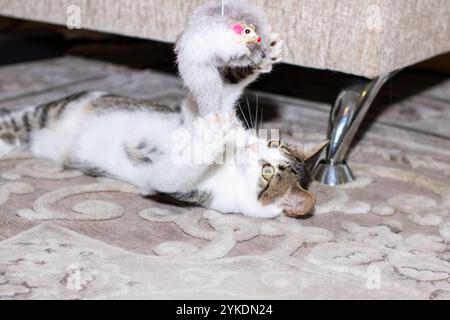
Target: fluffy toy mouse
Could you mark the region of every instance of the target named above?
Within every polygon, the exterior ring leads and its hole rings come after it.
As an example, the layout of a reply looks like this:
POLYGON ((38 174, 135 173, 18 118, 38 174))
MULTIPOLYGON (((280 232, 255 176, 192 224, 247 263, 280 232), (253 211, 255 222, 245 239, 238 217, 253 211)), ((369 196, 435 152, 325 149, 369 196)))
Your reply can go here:
POLYGON ((199 116, 205 116, 211 112, 229 111, 234 108, 237 100, 245 87, 262 73, 270 72, 273 64, 281 60, 281 53, 282 43, 277 34, 271 33, 271 27, 264 12, 259 8, 241 1, 226 0, 223 7, 220 1, 212 1, 198 8, 188 20, 185 27, 176 44, 177 61, 180 75, 185 86, 190 92, 193 107, 198 109, 199 116))

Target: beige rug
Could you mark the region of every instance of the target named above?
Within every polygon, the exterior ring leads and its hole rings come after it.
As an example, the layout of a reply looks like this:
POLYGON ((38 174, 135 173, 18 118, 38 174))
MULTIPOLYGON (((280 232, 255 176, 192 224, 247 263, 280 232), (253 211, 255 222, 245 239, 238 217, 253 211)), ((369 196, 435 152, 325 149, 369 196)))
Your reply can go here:
MULTIPOLYGON (((185 209, 157 203, 137 195, 133 187, 114 181, 84 176, 75 171, 62 171, 47 161, 31 158, 26 154, 12 154, 0 161, 0 299, 7 299, 220 299, 263 299, 376 298, 450 299, 450 126, 450 81, 444 81, 386 108, 365 133, 352 153, 350 161, 357 178, 356 182, 340 187, 327 187, 314 183, 311 188, 319 196, 315 216, 302 221, 283 217, 273 220, 250 219, 237 215, 224 215, 204 209, 185 209)), ((176 78, 151 71, 138 71, 99 62, 70 57, 0 68, 0 107, 15 108, 50 100, 84 89, 95 89, 176 103, 183 95, 176 78)), ((326 131, 328 105, 254 92, 268 116, 263 126, 282 129, 294 139, 304 144, 322 140, 326 131)))

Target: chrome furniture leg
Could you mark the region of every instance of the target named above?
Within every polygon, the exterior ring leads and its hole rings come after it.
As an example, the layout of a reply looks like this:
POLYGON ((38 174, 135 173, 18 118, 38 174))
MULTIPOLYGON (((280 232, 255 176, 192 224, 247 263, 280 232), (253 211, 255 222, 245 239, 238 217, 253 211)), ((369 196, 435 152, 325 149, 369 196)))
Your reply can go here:
POLYGON ((371 80, 367 80, 366 84, 357 85, 347 88, 341 92, 331 110, 328 127, 328 138, 330 142, 326 151, 326 157, 318 163, 313 173, 314 179, 328 185, 336 185, 350 182, 355 179, 346 161, 346 157, 351 143, 367 112, 380 90, 387 80, 397 73, 396 71, 371 80))

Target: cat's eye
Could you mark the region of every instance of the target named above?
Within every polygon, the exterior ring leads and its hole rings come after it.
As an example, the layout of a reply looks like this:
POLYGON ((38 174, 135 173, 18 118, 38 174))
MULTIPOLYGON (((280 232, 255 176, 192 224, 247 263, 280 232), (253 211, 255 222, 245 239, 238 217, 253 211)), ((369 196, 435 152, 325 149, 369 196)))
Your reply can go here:
POLYGON ((270 140, 268 144, 268 147, 271 148, 279 148, 281 143, 280 142, 279 140, 270 140))
POLYGON ((262 177, 266 180, 271 180, 275 173, 275 170, 273 166, 269 164, 267 164, 263 166, 262 171, 262 177))
POLYGON ((250 34, 251 32, 251 30, 250 29, 246 29, 245 32, 246 34, 250 34))

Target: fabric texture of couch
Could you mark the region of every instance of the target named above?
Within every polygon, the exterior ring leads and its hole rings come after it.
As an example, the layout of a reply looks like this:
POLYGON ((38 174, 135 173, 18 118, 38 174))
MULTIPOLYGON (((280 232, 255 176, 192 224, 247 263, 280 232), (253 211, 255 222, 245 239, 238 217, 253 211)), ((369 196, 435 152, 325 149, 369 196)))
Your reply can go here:
MULTIPOLYGON (((286 39, 285 44, 284 62, 313 68, 328 69, 373 78, 445 52, 450 51, 450 3, 446 0, 288 0, 281 1, 271 0, 249 0, 265 9, 274 28, 286 39)), ((33 0, 0 0, 0 15, 9 16, 66 25, 68 17, 74 13, 72 5, 79 6, 82 28, 102 31, 143 38, 174 42, 183 27, 186 17, 205 0, 94 0, 33 0)))

